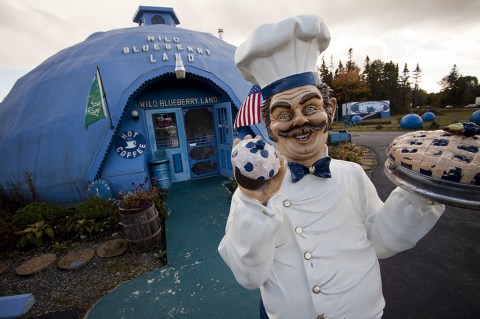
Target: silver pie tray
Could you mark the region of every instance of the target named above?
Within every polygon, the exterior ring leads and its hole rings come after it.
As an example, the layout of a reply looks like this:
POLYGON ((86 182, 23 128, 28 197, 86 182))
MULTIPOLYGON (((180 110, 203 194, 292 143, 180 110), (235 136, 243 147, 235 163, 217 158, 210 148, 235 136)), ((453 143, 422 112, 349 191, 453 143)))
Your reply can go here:
POLYGON ((475 210, 480 210, 480 186, 462 184, 443 180, 419 174, 411 170, 407 169, 387 158, 384 168, 385 174, 393 183, 409 192, 416 194, 434 201, 448 205, 475 210))

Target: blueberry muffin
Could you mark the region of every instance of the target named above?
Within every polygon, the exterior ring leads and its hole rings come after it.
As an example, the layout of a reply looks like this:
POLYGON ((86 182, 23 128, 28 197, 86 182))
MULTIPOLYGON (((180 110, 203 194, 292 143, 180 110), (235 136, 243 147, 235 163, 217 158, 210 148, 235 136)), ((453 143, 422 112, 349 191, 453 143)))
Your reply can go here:
POLYGON ((234 167, 236 181, 241 186, 247 189, 254 190, 259 189, 266 181, 274 176, 278 173, 280 166, 280 159, 274 147, 266 143, 262 140, 248 139, 239 142, 232 150, 232 164, 234 167))

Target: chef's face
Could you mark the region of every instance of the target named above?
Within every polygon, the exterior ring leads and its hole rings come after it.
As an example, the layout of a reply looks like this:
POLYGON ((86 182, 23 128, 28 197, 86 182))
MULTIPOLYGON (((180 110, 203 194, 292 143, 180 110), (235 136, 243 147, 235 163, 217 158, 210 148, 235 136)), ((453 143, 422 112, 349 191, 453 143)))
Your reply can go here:
POLYGON ((312 165, 315 161, 324 156, 325 146, 328 136, 328 125, 336 106, 336 99, 329 100, 334 103, 332 107, 326 111, 324 108, 324 102, 321 94, 318 88, 312 84, 300 87, 294 88, 278 93, 271 98, 270 107, 270 127, 271 133, 276 139, 276 146, 280 153, 284 155, 287 159, 306 165, 312 165))

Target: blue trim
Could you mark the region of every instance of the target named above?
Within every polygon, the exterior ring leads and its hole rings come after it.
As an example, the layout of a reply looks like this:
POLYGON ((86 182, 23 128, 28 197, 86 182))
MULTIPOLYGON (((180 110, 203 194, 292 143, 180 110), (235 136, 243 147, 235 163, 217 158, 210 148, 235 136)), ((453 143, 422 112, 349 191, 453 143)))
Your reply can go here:
POLYGON ((312 85, 310 84, 316 85, 321 83, 321 82, 317 74, 313 72, 306 72, 302 73, 291 75, 281 79, 277 80, 270 84, 265 87, 266 88, 261 89, 261 93, 264 100, 276 94, 289 89, 306 85, 312 85))

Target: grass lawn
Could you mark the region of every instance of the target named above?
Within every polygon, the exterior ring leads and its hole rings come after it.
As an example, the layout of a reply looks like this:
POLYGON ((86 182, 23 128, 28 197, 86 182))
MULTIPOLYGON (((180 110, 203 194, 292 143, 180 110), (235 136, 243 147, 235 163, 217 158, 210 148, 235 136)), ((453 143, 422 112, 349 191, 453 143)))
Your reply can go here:
MULTIPOLYGON (((332 129, 333 131, 344 130, 346 129, 351 132, 360 131, 379 131, 383 130, 388 131, 402 131, 399 123, 401 119, 405 114, 400 115, 392 115, 390 118, 366 120, 362 121, 359 126, 345 126, 343 122, 334 122, 332 129)), ((470 116, 479 109, 467 109, 463 108, 449 109, 430 109, 430 111, 436 114, 436 122, 439 127, 432 127, 432 122, 424 122, 423 128, 424 130, 439 129, 456 122, 469 122, 470 116)), ((428 111, 423 109, 418 109, 414 112, 420 116, 428 111)))

